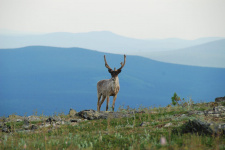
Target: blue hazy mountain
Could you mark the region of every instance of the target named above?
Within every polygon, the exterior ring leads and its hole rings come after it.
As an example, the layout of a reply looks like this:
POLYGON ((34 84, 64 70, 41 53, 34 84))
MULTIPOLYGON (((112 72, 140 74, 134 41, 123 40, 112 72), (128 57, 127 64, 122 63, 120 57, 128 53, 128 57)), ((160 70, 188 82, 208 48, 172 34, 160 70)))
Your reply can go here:
MULTIPOLYGON (((123 61, 123 55, 112 54, 108 54, 91 50, 76 48, 61 48, 37 46, 14 49, 0 49, 0 116, 15 113, 22 115, 27 114, 29 115, 36 110, 47 115, 51 115, 55 112, 62 112, 67 113, 71 107, 78 111, 85 109, 96 109, 97 103, 97 93, 96 85, 99 80, 110 78, 110 75, 104 65, 103 55, 105 54, 109 65, 114 68, 120 67, 120 62, 123 61)), ((175 91, 182 98, 191 97, 195 102, 204 101, 214 101, 215 97, 224 96, 225 82, 224 73, 225 75, 225 69, 187 66, 159 62, 149 59, 143 57, 127 55, 127 59, 126 64, 119 76, 121 88, 116 101, 116 110, 120 106, 140 107, 141 105, 145 107, 165 106, 171 103, 171 97, 175 91)), ((105 102, 102 106, 102 110, 105 110, 105 102)), ((112 105, 112 96, 110 102, 112 105)))
MULTIPOLYGON (((77 47, 95 50, 103 52, 114 53, 121 54, 121 50, 127 54, 131 54, 135 55, 141 52, 163 51, 179 49, 201 44, 217 40, 222 38, 215 37, 198 39, 194 40, 187 40, 171 38, 169 39, 140 39, 130 38, 118 35, 108 31, 95 31, 97 32, 77 33, 66 33, 62 32, 45 34, 27 35, 29 34, 20 35, 16 34, 15 35, 9 34, 0 34, 0 48, 17 48, 29 46, 46 46, 61 47, 68 48, 73 47, 77 47)), ((7 31, 10 33, 12 32, 7 31)))
POLYGON ((152 52, 138 54, 152 59, 164 62, 179 64, 208 67, 216 67, 225 68, 225 39, 221 39, 223 40, 219 40, 195 46, 177 50, 160 52, 152 52))

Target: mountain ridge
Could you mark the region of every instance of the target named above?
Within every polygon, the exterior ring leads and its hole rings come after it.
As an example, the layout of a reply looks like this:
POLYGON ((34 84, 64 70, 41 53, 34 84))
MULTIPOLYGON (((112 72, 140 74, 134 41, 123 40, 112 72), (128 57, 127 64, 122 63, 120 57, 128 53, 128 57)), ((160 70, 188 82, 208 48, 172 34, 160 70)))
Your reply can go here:
MULTIPOLYGON (((14 49, 0 49, 0 66, 1 70, 0 75, 0 100, 0 115, 5 115, 17 112, 17 114, 24 115, 24 108, 26 108, 27 113, 30 114, 36 109, 40 112, 44 111, 46 115, 67 110, 72 107, 79 111, 82 109, 96 109, 97 105, 97 96, 96 85, 99 80, 110 78, 110 75, 104 65, 104 60, 103 56, 106 55, 109 66, 118 68, 124 56, 120 55, 100 52, 79 48, 62 48, 37 46, 14 49)), ((186 98, 190 96, 196 101, 211 101, 216 97, 223 96, 225 87, 224 80, 225 69, 218 68, 196 67, 165 63, 138 56, 127 55, 127 59, 126 64, 119 76, 121 88, 116 101, 116 110, 120 106, 124 105, 132 107, 147 106, 164 106, 170 103, 170 99, 174 92, 177 92, 179 96, 186 98)), ((105 109, 105 104, 103 104, 101 109, 105 109)))

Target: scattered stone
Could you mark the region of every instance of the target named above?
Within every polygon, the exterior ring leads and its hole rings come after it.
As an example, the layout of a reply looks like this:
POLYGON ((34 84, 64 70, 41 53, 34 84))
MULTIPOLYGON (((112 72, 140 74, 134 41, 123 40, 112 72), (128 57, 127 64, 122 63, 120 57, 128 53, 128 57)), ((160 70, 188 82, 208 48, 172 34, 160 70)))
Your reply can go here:
POLYGON ((4 125, 2 128, 2 132, 9 133, 11 132, 11 126, 9 125, 4 125))
POLYGON ((219 118, 220 116, 220 114, 209 114, 208 116, 219 118))
POLYGON ((81 122, 83 120, 79 119, 71 119, 70 122, 81 122))
POLYGON ((204 111, 199 111, 193 110, 195 111, 190 111, 189 110, 188 115, 194 115, 192 114, 199 115, 204 115, 205 114, 204 111))
POLYGON ((48 122, 51 124, 56 121, 53 117, 50 117, 45 121, 48 122))
POLYGON ((218 106, 213 108, 214 113, 220 113, 225 112, 225 107, 223 106, 218 106))
POLYGON ((72 117, 74 117, 75 116, 77 112, 73 109, 71 108, 69 112, 69 116, 72 117))
POLYGON ((127 113, 117 112, 103 111, 99 112, 92 109, 88 110, 85 110, 81 111, 78 113, 76 115, 88 120, 100 119, 115 118, 130 117, 130 114, 127 113))
POLYGON ((217 97, 216 99, 215 97, 215 102, 225 102, 225 97, 217 97))
POLYGON ((168 123, 163 127, 168 127, 172 126, 172 123, 168 123))
POLYGON ((98 119, 106 119, 107 117, 106 113, 101 113, 96 111, 92 109, 88 110, 86 110, 80 111, 77 115, 85 119, 91 120, 98 119))
POLYGON ((29 120, 28 119, 24 119, 24 125, 29 125, 29 120))
POLYGON ((33 124, 32 126, 31 124, 31 130, 35 130, 38 129, 38 126, 33 124))
POLYGON ((29 122, 34 121, 41 121, 40 117, 38 116, 32 116, 34 115, 30 116, 27 117, 28 121, 31 121, 29 122))
POLYGON ((217 117, 225 116, 224 115, 225 111, 225 107, 223 106, 215 106, 217 107, 213 107, 213 109, 205 111, 204 112, 206 116, 217 117))
POLYGON ((15 121, 19 122, 22 122, 22 119, 18 119, 15 121))
POLYGON ((24 118, 24 117, 17 115, 9 115, 7 119, 4 121, 9 122, 17 122, 18 119, 20 121, 21 119, 21 122, 24 118))
POLYGON ((29 130, 29 125, 23 125, 22 127, 24 128, 22 129, 29 130))
POLYGON ((210 124, 209 123, 205 123, 199 120, 196 120, 196 119, 192 121, 190 120, 186 123, 182 125, 182 126, 177 129, 172 130, 173 135, 174 134, 178 134, 178 133, 182 134, 187 133, 194 133, 200 135, 213 135, 215 132, 210 128, 210 124))
POLYGON ((149 122, 143 122, 139 125, 143 127, 150 125, 149 124, 151 123, 149 122))
POLYGON ((63 121, 61 121, 61 124, 64 125, 66 123, 63 121))

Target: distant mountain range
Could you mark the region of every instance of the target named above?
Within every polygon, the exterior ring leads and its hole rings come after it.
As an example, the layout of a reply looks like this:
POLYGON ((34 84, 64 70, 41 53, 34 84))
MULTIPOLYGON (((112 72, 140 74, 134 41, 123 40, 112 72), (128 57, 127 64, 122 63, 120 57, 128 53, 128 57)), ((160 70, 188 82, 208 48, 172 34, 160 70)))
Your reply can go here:
MULTIPOLYGON (((38 46, 33 46, 24 48, 10 49, 0 49, 0 116, 15 113, 19 115, 29 115, 37 109, 38 113, 43 113, 46 115, 51 115, 55 112, 62 112, 67 113, 71 107, 78 111, 85 109, 96 109, 97 105, 97 98, 96 85, 99 80, 110 78, 110 75, 104 65, 103 55, 106 54, 108 63, 111 67, 119 67, 122 60, 123 62, 123 55, 105 53, 79 48, 62 48, 38 46)), ((172 64, 155 61, 147 58, 136 56, 127 55, 127 61, 125 66, 119 76, 121 88, 116 103, 116 110, 120 106, 125 106, 136 107, 142 106, 146 107, 165 106, 171 103, 171 97, 175 91, 182 98, 190 97, 196 102, 203 101, 207 102, 212 101, 217 97, 224 96, 225 82, 224 73, 225 75, 225 68, 219 68, 197 67, 172 64)), ((105 102, 101 108, 105 110, 105 102)), ((112 97, 110 103, 112 105, 112 97)))
POLYGON ((172 51, 156 52, 147 52, 139 53, 138 55, 147 57, 156 60, 169 63, 179 64, 197 66, 208 67, 212 67, 225 68, 225 39, 221 39, 223 40, 219 40, 199 45, 186 48, 172 51))
POLYGON ((100 52, 104 52, 118 54, 122 54, 137 55, 165 62, 180 64, 199 66, 216 67, 220 67, 225 68, 225 56, 224 58, 225 47, 224 46, 225 40, 220 40, 224 38, 213 37, 196 39, 197 40, 186 40, 173 38, 165 39, 138 39, 130 38, 118 35, 108 31, 100 31, 98 32, 76 33, 57 33, 41 34, 31 35, 27 34, 21 35, 16 34, 14 35, 10 32, 12 34, 4 34, 0 35, 0 48, 17 48, 29 46, 48 46, 68 48, 73 47, 77 47, 100 51, 100 52), (213 41, 218 42, 219 46, 215 43, 211 44, 216 47, 209 47, 212 49, 210 55, 207 51, 205 54, 204 49, 213 41), (220 47, 220 50, 215 49, 220 47), (187 52, 191 54, 186 55, 187 52), (215 52, 214 54, 213 49, 215 52))

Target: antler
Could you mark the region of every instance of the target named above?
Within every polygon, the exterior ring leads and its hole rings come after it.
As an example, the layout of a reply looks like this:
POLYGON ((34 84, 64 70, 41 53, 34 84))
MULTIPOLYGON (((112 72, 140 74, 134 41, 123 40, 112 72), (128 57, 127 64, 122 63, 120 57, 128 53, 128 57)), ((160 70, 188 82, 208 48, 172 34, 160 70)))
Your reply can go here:
POLYGON ((109 71, 113 71, 112 70, 107 63, 106 58, 106 56, 104 55, 105 67, 109 69, 109 71))
POLYGON ((121 64, 121 67, 117 70, 121 70, 124 66, 126 61, 126 55, 124 53, 124 64, 123 62, 119 63, 121 64))

